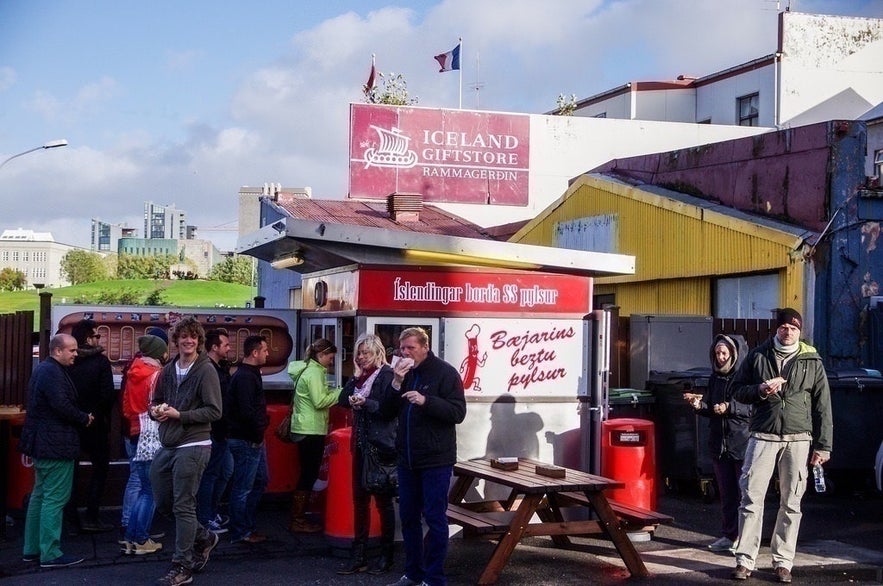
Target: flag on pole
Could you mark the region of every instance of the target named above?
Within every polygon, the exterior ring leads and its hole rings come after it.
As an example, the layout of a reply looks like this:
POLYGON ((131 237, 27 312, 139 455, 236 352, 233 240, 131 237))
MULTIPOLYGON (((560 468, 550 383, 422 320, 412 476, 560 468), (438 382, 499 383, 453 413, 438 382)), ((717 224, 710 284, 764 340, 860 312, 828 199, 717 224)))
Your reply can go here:
POLYGON ((370 92, 374 88, 376 71, 375 66, 375 57, 372 53, 372 63, 368 79, 364 87, 364 91, 366 94, 370 92))
POLYGON ((460 70, 460 53, 461 43, 458 43, 451 51, 434 56, 434 59, 438 61, 440 68, 439 73, 443 72, 456 70, 460 70))

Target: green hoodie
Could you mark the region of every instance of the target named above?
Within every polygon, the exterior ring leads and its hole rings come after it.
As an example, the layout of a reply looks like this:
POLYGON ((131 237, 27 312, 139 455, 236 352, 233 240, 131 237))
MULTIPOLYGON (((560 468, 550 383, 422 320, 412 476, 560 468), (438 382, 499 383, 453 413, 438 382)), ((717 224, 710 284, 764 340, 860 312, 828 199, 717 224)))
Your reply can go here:
POLYGON ((295 385, 293 400, 294 413, 291 430, 294 433, 309 435, 326 435, 328 431, 329 408, 337 402, 341 389, 330 389, 327 382, 326 369, 315 360, 291 362, 288 367, 288 373, 295 385))

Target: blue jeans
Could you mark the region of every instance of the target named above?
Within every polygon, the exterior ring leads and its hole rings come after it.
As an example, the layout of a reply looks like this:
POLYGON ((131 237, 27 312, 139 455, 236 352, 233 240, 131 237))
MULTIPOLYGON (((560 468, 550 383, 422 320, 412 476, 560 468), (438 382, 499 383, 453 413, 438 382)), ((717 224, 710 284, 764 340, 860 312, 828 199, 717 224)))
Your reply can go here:
POLYGON ((133 471, 138 475, 140 490, 137 500, 131 510, 125 536, 126 541, 134 543, 144 543, 149 537, 149 533, 155 510, 155 505, 149 475, 151 461, 137 461, 132 463, 133 471))
POLYGON ((125 487, 122 505, 121 522, 121 527, 127 527, 131 513, 131 510, 138 498, 140 491, 140 482, 138 473, 135 469, 132 459, 135 454, 139 436, 125 438, 124 444, 130 468, 129 478, 125 487))
POLYGON ((219 503, 233 472, 233 460, 228 447, 227 439, 212 439, 211 455, 202 478, 198 493, 197 518, 202 525, 206 525, 210 521, 214 519, 219 510, 219 503))
POLYGON ((447 516, 448 494, 453 467, 445 466, 416 470, 398 466, 399 494, 399 508, 406 560, 405 565, 405 576, 414 581, 422 581, 431 586, 444 586, 446 582, 444 567, 449 541, 447 516), (424 539, 421 521, 421 513, 429 528, 424 539))
POLYGON ((196 540, 203 543, 211 539, 210 534, 196 519, 196 497, 202 474, 210 456, 210 446, 192 446, 180 448, 162 448, 156 453, 150 469, 150 481, 152 486, 156 508, 162 514, 174 517, 176 529, 175 550, 171 562, 180 564, 189 569, 193 568, 193 551, 196 540))
POLYGON ((266 455, 266 450, 264 444, 257 444, 244 440, 230 438, 227 443, 234 462, 229 504, 230 520, 230 536, 233 541, 244 538, 254 532, 257 507, 268 483, 268 475, 266 455))

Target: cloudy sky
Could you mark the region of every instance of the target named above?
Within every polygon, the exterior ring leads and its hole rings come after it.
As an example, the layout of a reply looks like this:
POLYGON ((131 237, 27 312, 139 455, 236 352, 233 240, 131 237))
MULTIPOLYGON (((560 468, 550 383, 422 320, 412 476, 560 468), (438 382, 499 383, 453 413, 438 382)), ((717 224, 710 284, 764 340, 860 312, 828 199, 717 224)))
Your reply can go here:
MULTIPOLYGON (((420 107, 458 107, 458 73, 439 74, 433 55, 450 50, 462 36, 463 108, 536 113, 552 110, 560 93, 586 97, 632 80, 672 80, 680 74, 700 76, 771 53, 776 49, 777 2, 771 0, 458 0, 397 2, 388 0, 219 2, 210 0, 132 2, 115 0, 2 0, 0 12, 0 161, 54 139, 67 138, 70 146, 16 157, 0 170, 0 229, 21 228, 52 232, 57 241, 88 247, 92 217, 143 229, 143 201, 175 205, 188 213, 188 221, 223 248, 234 247, 239 186, 274 182, 289 186, 310 186, 316 198, 344 198, 347 190, 348 103, 360 101, 374 53, 379 72, 403 74, 420 107)), ((791 0, 792 8, 802 12, 883 18, 883 0, 791 0)))

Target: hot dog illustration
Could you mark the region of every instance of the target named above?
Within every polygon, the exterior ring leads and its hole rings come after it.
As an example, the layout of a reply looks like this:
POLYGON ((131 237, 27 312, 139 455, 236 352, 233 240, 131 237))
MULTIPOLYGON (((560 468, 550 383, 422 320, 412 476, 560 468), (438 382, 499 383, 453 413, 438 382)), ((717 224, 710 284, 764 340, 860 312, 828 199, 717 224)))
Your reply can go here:
POLYGON ((480 378, 476 376, 479 367, 484 367, 487 357, 486 351, 479 360, 478 336, 481 330, 477 324, 473 324, 465 333, 467 340, 467 355, 461 364, 459 370, 463 382, 464 390, 473 390, 477 392, 481 392, 480 382, 480 378))

